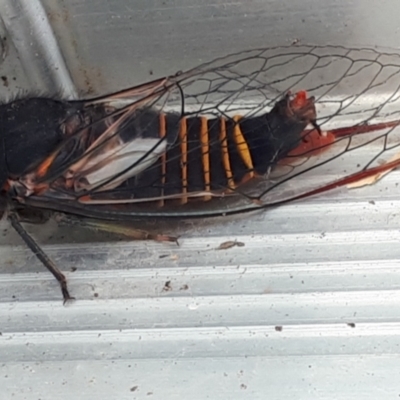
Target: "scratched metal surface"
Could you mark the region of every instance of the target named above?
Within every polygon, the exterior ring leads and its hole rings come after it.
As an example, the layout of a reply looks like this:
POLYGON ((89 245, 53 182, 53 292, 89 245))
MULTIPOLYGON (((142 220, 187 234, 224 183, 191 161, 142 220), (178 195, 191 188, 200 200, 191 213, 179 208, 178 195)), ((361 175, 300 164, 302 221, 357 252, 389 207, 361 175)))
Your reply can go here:
MULTIPOLYGON (((0 399, 202 399, 208 398, 255 399, 395 399, 400 395, 400 260, 400 226, 399 173, 395 171, 377 185, 351 192, 340 192, 241 219, 210 223, 198 222, 178 228, 183 232, 179 247, 174 244, 124 241, 76 228, 58 228, 55 223, 27 228, 65 272, 76 302, 64 307, 61 302, 58 285, 3 220, 0 243, 0 399), (236 240, 245 245, 217 251, 221 243, 236 240)), ((238 2, 179 0, 44 1, 44 8, 73 81, 80 95, 102 93, 186 68, 217 55, 246 48, 290 43, 296 40, 306 43, 397 47, 400 40, 397 18, 398 1, 308 1, 244 1, 238 2)), ((30 32, 31 47, 9 40, 9 52, 1 66, 3 87, 1 93, 6 98, 42 82, 44 92, 58 91, 69 76, 57 77, 56 83, 40 71, 46 67, 36 51, 18 58, 18 51, 29 51, 39 38, 30 32), (33 72, 19 60, 30 60, 33 72)), ((6 24, 24 23, 22 2, 0 1, 0 13, 6 24)))

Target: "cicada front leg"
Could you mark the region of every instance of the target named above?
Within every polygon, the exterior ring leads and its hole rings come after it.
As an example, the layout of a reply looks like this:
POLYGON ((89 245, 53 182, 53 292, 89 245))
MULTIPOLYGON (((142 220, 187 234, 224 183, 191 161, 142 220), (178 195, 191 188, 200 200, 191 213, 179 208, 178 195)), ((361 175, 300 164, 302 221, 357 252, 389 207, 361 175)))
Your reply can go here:
POLYGON ((60 284, 61 290, 65 304, 66 302, 75 299, 69 293, 67 285, 67 281, 65 276, 57 266, 45 253, 36 242, 23 227, 20 222, 18 215, 14 212, 12 212, 8 215, 8 219, 13 227, 25 243, 41 262, 47 268, 60 284))

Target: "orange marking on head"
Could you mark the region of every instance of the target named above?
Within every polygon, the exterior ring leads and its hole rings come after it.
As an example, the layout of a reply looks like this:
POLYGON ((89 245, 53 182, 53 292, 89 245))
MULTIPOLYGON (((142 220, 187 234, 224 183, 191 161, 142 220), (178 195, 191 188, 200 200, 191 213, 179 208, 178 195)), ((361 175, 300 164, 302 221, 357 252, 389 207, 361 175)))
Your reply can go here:
POLYGON ((290 103, 293 108, 301 108, 306 105, 308 98, 307 92, 305 91, 301 91, 297 92, 294 98, 290 103))

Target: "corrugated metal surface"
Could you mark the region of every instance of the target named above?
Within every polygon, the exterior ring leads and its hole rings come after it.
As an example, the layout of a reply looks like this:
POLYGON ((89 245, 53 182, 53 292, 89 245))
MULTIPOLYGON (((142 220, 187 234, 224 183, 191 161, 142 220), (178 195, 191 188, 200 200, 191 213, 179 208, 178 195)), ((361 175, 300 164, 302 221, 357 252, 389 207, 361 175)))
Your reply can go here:
MULTIPOLYGON (((106 235, 92 235, 77 228, 59 229, 53 224, 29 228, 47 252, 67 273, 71 292, 79 300, 65 307, 61 303, 58 285, 5 223, 1 239, 0 286, 0 399, 183 399, 224 398, 267 399, 395 399, 400 395, 400 250, 399 175, 396 171, 375 186, 352 192, 341 192, 310 201, 294 204, 242 219, 180 227, 184 232, 179 247, 173 244, 113 241, 106 235), (239 240, 244 246, 221 250, 215 249, 226 240, 239 240)), ((234 3, 202 1, 45 1, 44 6, 73 79, 81 92, 103 93, 157 76, 194 65, 215 55, 245 48, 286 43, 296 40, 324 44, 397 46, 400 39, 395 13, 398 2, 348 1, 325 2, 251 1, 234 3)), ((11 42, 8 55, 1 66, 4 75, 13 77, 19 62, 11 42)), ((24 74, 14 79, 21 88, 29 87, 24 74)), ((11 85, 10 94, 19 88, 11 85)))

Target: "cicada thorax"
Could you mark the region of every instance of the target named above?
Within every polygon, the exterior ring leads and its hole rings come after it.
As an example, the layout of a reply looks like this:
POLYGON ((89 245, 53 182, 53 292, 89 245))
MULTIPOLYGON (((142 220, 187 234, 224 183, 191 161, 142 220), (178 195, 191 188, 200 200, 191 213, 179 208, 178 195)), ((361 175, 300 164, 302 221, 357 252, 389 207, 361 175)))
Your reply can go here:
POLYGON ((1 177, 0 186, 3 191, 14 189, 25 192, 24 188, 14 184, 26 173, 39 167, 53 151, 59 145, 65 140, 65 136, 69 134, 68 128, 80 124, 80 107, 72 103, 46 98, 23 98, 0 106, 1 170, 1 177))
POLYGON ((65 133, 63 123, 78 111, 71 103, 44 98, 27 98, 14 101, 0 106, 1 130, 1 137, 4 142, 4 146, 6 150, 6 162, 8 171, 11 176, 19 176, 35 165, 39 164, 64 138, 65 133))

